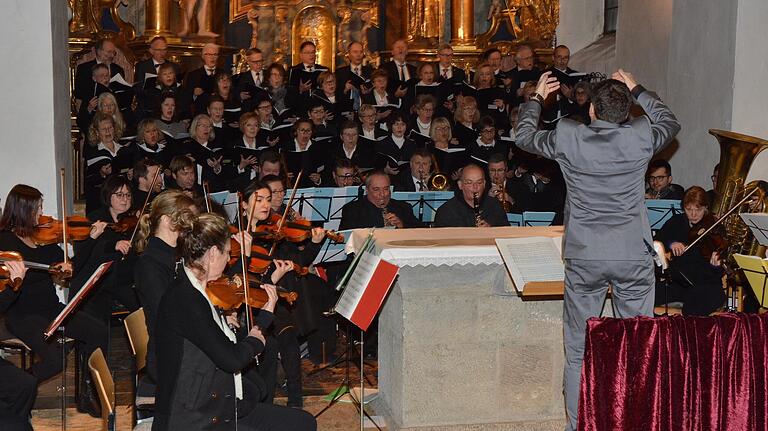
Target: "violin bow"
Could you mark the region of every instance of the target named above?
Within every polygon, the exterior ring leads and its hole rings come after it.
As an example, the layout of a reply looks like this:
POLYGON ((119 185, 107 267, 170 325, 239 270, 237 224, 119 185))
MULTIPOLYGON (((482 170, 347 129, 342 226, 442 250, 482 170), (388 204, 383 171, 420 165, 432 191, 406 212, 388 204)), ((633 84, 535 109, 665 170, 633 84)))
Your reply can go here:
MULTIPOLYGON (((149 204, 151 196, 160 174, 163 168, 162 166, 158 166, 158 168, 154 175, 150 185, 148 193, 144 203, 136 219, 141 219, 146 210, 146 209, 149 204)), ((134 239, 139 227, 139 223, 137 222, 133 230, 129 240, 130 243, 133 244, 134 239)))
MULTIPOLYGON (((242 265, 243 289, 246 308, 246 325, 249 331, 252 329, 252 308, 249 301, 249 290, 248 272, 247 267, 248 263, 245 256, 245 232, 243 229, 243 216, 242 211, 237 211, 238 216, 237 218, 239 233, 241 239, 240 254, 242 265)), ((243 197, 241 192, 237 192, 237 208, 241 208, 243 197)))
MULTIPOLYGON (((299 183, 303 174, 303 169, 298 174, 295 181, 290 197, 283 214, 277 225, 277 232, 280 232, 290 210, 296 195, 299 183)), ((270 257, 274 253, 277 243, 278 242, 274 242, 271 248, 270 253, 270 257)))
POLYGON ((211 211, 211 206, 209 192, 209 184, 207 180, 205 182, 204 180, 202 186, 205 199, 206 208, 206 212, 210 213, 211 211))
POLYGON ((60 168, 60 180, 61 186, 60 190, 61 196, 62 224, 63 252, 64 250, 64 264, 69 263, 68 243, 67 239, 68 235, 66 218, 67 210, 65 194, 66 194, 66 182, 65 168, 60 168))
POLYGON ((754 194, 757 192, 758 188, 756 186, 753 190, 748 193, 736 204, 732 207, 723 215, 719 218, 707 229, 692 242, 687 246, 684 249, 681 255, 686 253, 690 249, 694 246, 706 236, 717 226, 750 198, 754 194))

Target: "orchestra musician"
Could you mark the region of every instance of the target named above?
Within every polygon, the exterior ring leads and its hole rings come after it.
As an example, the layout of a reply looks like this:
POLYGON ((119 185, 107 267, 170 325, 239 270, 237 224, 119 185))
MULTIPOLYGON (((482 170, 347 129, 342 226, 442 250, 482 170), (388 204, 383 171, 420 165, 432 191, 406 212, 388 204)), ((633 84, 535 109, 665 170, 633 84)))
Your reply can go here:
MULTIPOLYGON (((5 322, 9 331, 27 345, 38 359, 29 370, 39 384, 62 372, 61 350, 63 346, 54 338, 48 339, 44 338, 44 331, 64 307, 57 296, 54 280, 49 272, 33 271, 26 275, 14 302, 7 307, 5 314, 5 322)), ((56 266, 72 274, 73 262, 63 263, 64 253, 57 244, 38 245, 35 240, 35 232, 42 210, 43 195, 32 186, 18 184, 12 188, 6 197, 3 213, 0 219, 0 250, 18 252, 28 261, 56 266)), ((87 369, 85 360, 97 347, 107 352, 109 332, 104 321, 82 310, 78 310, 67 320, 65 336, 76 339, 81 369, 87 369)), ((76 398, 78 411, 88 413, 96 418, 100 416, 99 402, 89 373, 81 373, 81 380, 76 398)), ((90 237, 97 236, 99 228, 94 226, 90 237)))
POLYGON ((172 285, 176 275, 177 254, 176 250, 180 232, 179 223, 182 218, 189 217, 188 212, 196 213, 197 209, 192 198, 179 190, 168 190, 159 194, 153 201, 150 211, 141 216, 137 233, 133 246, 139 256, 134 267, 134 283, 140 304, 143 308, 148 334, 146 368, 137 388, 137 393, 142 396, 154 396, 158 379, 156 359, 156 325, 159 307, 162 296, 172 285))
POLYGON ((463 168, 458 183, 460 193, 453 197, 438 208, 435 216, 434 227, 478 227, 509 226, 506 214, 499 201, 486 193, 486 184, 485 171, 476 164, 470 164, 463 168))
MULTIPOLYGON (((222 217, 212 213, 204 213, 199 216, 180 218, 179 250, 184 263, 173 286, 162 298, 158 312, 157 333, 157 351, 158 381, 153 430, 158 431, 187 429, 296 430, 316 430, 316 422, 311 415, 301 410, 272 404, 263 400, 269 395, 265 383, 252 368, 258 355, 264 350, 266 340, 263 331, 270 325, 277 297, 274 285, 262 284, 269 297, 259 312, 255 323, 245 337, 238 338, 231 326, 237 329, 239 322, 234 314, 222 315, 214 306, 206 292, 208 282, 220 279, 230 257, 230 233, 228 224, 222 217)), ((250 250, 250 235, 244 235, 243 250, 250 250)), ((269 199, 264 196, 263 202, 269 205, 269 199)))
POLYGON ((662 242, 671 255, 668 282, 657 280, 655 306, 673 302, 683 302, 683 314, 705 316, 721 308, 725 301, 725 294, 722 282, 723 270, 718 252, 713 250, 707 257, 702 255, 703 246, 702 242, 685 252, 685 246, 698 237, 698 232, 706 229, 711 221, 707 221, 709 202, 706 191, 698 186, 693 186, 686 191, 682 199, 683 213, 672 216, 655 235, 654 239, 662 242))

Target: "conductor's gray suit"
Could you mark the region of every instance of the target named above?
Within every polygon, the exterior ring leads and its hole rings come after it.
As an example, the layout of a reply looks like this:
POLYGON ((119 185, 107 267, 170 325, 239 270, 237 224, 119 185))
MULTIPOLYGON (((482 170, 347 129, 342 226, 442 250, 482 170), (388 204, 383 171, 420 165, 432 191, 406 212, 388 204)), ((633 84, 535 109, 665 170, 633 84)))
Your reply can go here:
POLYGON ((608 285, 612 285, 614 312, 617 317, 626 318, 641 315, 652 316, 654 300, 654 276, 652 260, 649 250, 652 239, 644 201, 645 184, 644 177, 649 162, 653 155, 670 142, 680 130, 680 125, 672 112, 657 96, 638 85, 633 89, 632 94, 648 115, 618 124, 597 119, 588 126, 566 119, 561 120, 553 131, 536 131, 542 106, 534 99, 520 107, 516 144, 522 149, 558 161, 568 188, 565 209, 565 233, 563 255, 565 267, 564 337, 566 360, 564 374, 564 390, 569 423, 565 430, 576 430, 581 367, 584 350, 586 320, 600 313, 608 285))

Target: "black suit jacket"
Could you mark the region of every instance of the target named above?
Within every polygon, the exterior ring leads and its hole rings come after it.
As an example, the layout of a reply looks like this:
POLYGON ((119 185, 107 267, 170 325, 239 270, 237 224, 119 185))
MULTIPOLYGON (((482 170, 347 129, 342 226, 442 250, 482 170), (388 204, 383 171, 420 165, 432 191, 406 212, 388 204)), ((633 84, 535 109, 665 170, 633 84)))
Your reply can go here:
MULTIPOLYGON (((388 84, 391 88, 396 89, 397 85, 402 85, 402 82, 400 82, 398 67, 393 60, 384 63, 379 67, 386 71, 388 75, 388 84)), ((411 64, 406 63, 406 68, 408 71, 409 79, 417 78, 417 67, 411 64)))
POLYGON ((215 83, 214 78, 215 74, 223 70, 224 68, 216 67, 214 74, 208 76, 203 65, 201 67, 193 70, 187 73, 184 79, 183 86, 187 89, 190 94, 194 94, 194 89, 199 88, 203 89, 203 94, 213 93, 215 88, 215 83))
MULTIPOLYGON (((335 73, 337 82, 337 89, 344 91, 345 84, 352 79, 352 73, 351 66, 347 65, 336 69, 335 73)), ((370 65, 362 65, 361 68, 361 72, 362 78, 366 79, 370 79, 373 69, 370 65)), ((352 83, 354 84, 354 80, 352 83)))
MULTIPOLYGON (((384 227, 383 210, 375 206, 365 197, 362 197, 357 200, 346 204, 342 209, 342 215, 339 230, 356 229, 354 228, 384 227)), ((387 207, 387 211, 396 215, 401 219, 405 228, 413 228, 426 227, 414 215, 411 206, 405 202, 399 201, 391 198, 387 207)))
MULTIPOLYGON (((464 70, 460 68, 455 66, 451 66, 451 77, 450 79, 457 82, 466 81, 466 74, 464 70)), ((436 82, 444 82, 445 80, 442 75, 440 67, 439 62, 434 62, 434 69, 436 74, 435 79, 436 82)))
MULTIPOLYGON (((156 75, 157 73, 157 69, 155 66, 152 58, 150 58, 145 60, 137 62, 135 66, 134 80, 137 83, 143 84, 145 80, 145 75, 148 73, 156 75)), ((167 61, 165 62, 172 65, 175 73, 177 81, 180 81, 182 77, 181 74, 181 69, 179 65, 173 62, 167 61)))
MULTIPOLYGON (((97 63, 95 59, 81 64, 77 66, 75 74, 75 87, 74 92, 75 98, 85 101, 93 84, 92 75, 92 69, 97 63)), ((113 77, 118 74, 121 74, 125 79, 125 73, 123 68, 115 63, 111 63, 109 66, 110 70, 110 76, 113 77)))
MULTIPOLYGON (((300 80, 307 80, 301 76, 304 74, 298 73, 305 70, 303 63, 299 63, 291 67, 289 71, 289 85, 299 88, 300 80)), ((313 88, 317 87, 317 78, 322 71, 330 71, 330 68, 319 64, 314 64, 314 70, 311 74, 312 80, 312 86, 313 88)))

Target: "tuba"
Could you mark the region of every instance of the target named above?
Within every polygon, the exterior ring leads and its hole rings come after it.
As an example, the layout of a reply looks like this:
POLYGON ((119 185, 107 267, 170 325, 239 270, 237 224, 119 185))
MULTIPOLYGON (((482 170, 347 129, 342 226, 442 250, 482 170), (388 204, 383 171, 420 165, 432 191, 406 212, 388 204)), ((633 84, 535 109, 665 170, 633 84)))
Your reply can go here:
POLYGON ((449 182, 447 176, 441 172, 436 158, 434 154, 431 154, 432 163, 433 169, 433 173, 429 177, 427 181, 427 185, 429 190, 434 191, 442 191, 447 190, 449 186, 449 182))
POLYGON ((738 214, 742 212, 768 212, 768 184, 764 181, 755 181, 745 184, 750 168, 756 156, 762 151, 768 148, 768 141, 758 138, 733 132, 710 128, 709 133, 718 140, 720 147, 720 162, 719 166, 715 200, 712 209, 716 216, 723 214, 740 201, 748 193, 757 188, 755 195, 724 221, 725 234, 730 246, 724 258, 729 258, 735 253, 755 255, 760 251, 760 247, 743 221, 738 214))

